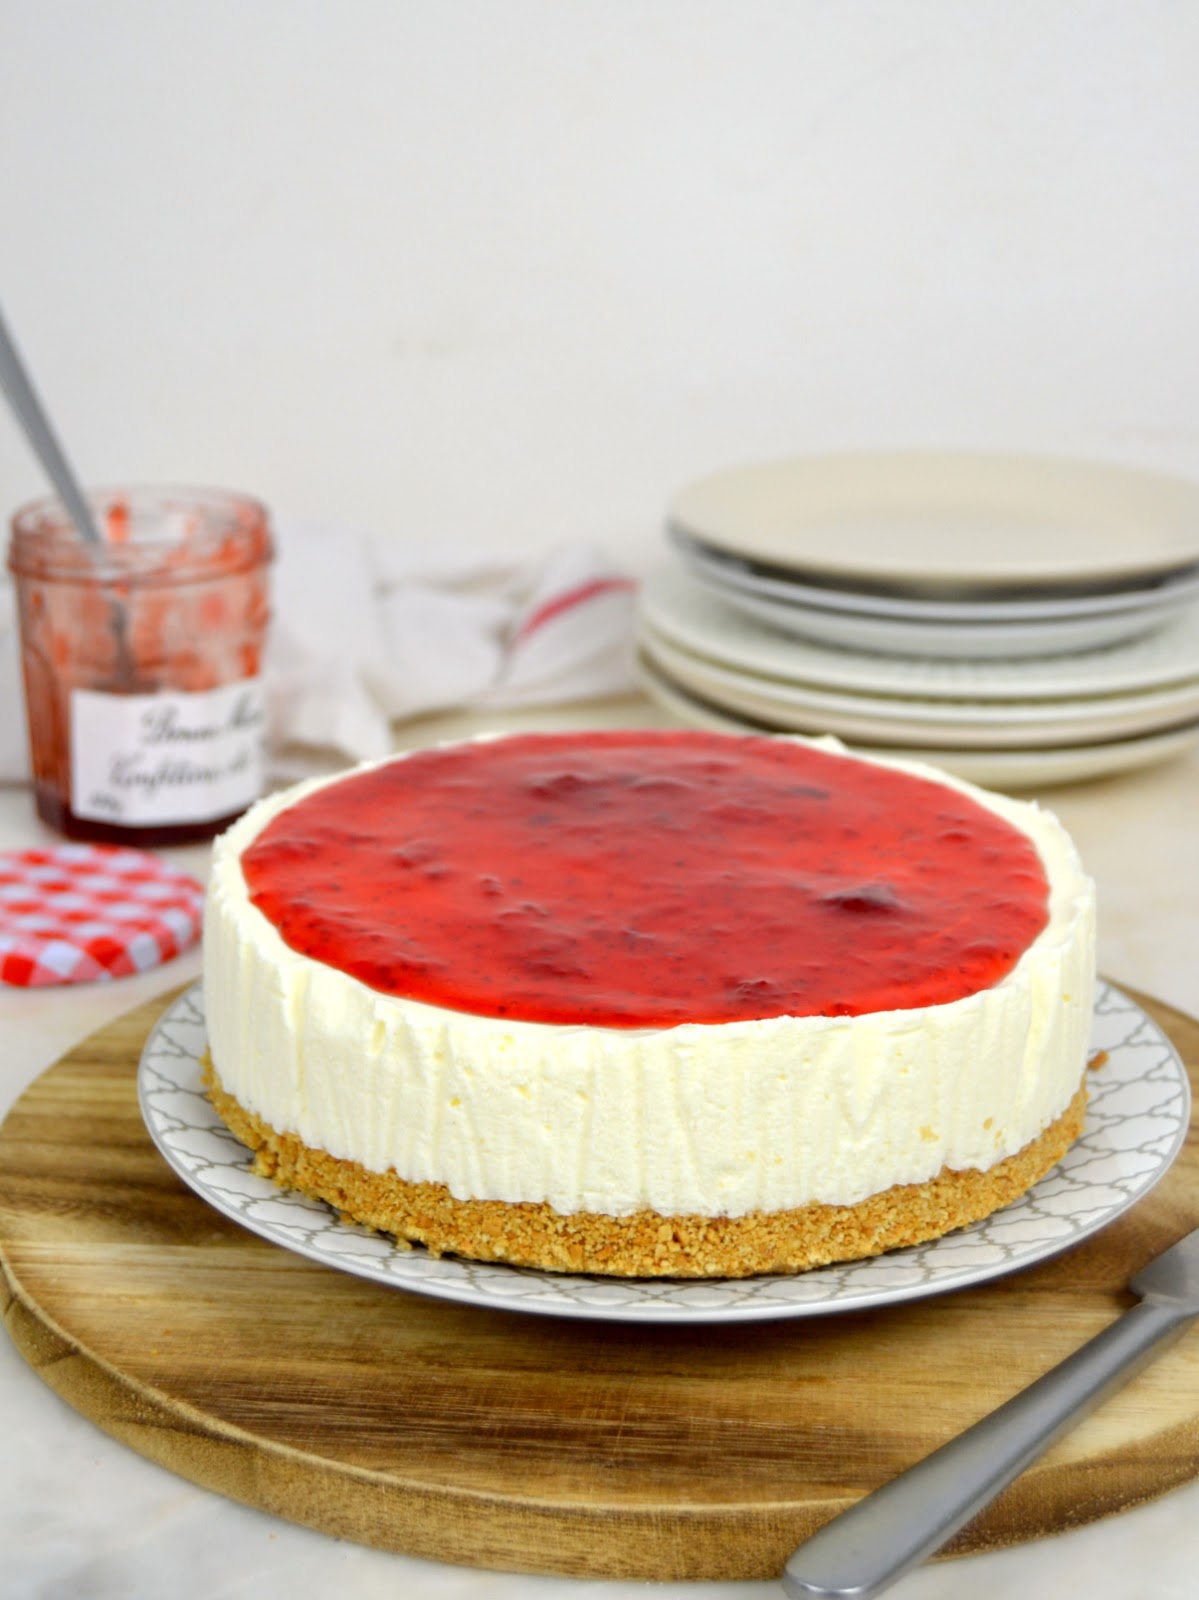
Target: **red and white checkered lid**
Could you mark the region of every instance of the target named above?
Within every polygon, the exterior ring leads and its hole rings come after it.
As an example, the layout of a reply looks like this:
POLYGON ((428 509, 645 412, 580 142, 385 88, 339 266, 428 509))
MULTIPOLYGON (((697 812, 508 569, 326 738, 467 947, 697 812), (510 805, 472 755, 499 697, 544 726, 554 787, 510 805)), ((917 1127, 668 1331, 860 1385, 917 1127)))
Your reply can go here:
POLYGON ((41 986, 109 980, 146 971, 180 954, 200 937, 204 891, 199 881, 147 852, 131 848, 83 844, 66 844, 55 847, 0 851, 0 983, 15 986, 41 986))

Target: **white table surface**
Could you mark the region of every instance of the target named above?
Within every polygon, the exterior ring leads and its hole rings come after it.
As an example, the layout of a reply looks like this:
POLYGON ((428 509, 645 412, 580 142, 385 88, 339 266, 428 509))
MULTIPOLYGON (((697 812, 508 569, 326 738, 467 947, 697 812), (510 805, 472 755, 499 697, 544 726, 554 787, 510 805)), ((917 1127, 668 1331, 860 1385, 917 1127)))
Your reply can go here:
MULTIPOLYGON (((781 1592, 774 1583, 646 1584, 530 1577, 437 1565, 381 1553, 325 1537, 222 1499, 144 1460, 75 1413, 30 1372, 7 1338, 0 1341, 0 1596, 5 1600, 160 1600, 217 1600, 285 1593, 363 1600, 628 1600, 651 1592, 668 1600, 762 1600, 781 1592)), ((1156 768, 1035 796, 1063 817, 1100 887, 1100 970, 1118 982, 1142 989, 1194 1014, 1199 1007, 1199 750, 1156 768)), ((926 1566, 893 1587, 898 1600, 1002 1600, 1076 1592, 1092 1600, 1192 1600, 1199 1591, 1199 1488, 1196 1482, 1149 1505, 1066 1535, 1011 1550, 926 1566)), ((200 972, 195 950, 155 973, 110 984, 35 991, 0 989, 0 1115, 38 1074, 81 1038, 127 1010, 200 972)), ((665 717, 636 700, 505 719, 508 726, 660 724, 665 717)), ((26 791, 0 791, 0 848, 52 838, 36 821, 26 791)), ((479 719, 449 716, 405 729, 403 745, 475 730, 479 719)), ((203 877, 207 864, 207 846, 168 852, 172 859, 203 877)), ((1199 1332, 1187 1336, 1199 1356, 1199 1332)))

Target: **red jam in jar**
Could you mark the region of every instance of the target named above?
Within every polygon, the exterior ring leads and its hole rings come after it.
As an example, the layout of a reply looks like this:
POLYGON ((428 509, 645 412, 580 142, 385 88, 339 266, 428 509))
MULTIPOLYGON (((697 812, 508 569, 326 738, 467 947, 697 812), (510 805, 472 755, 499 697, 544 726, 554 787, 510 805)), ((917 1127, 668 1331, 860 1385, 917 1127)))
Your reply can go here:
POLYGON ((266 510, 248 497, 209 489, 133 488, 93 492, 89 497, 104 540, 98 544, 81 538, 61 501, 44 499, 14 515, 8 564, 15 580, 36 808, 43 820, 70 838, 149 846, 203 841, 220 831, 263 792, 267 721, 260 670, 270 613, 267 572, 273 549, 266 510))

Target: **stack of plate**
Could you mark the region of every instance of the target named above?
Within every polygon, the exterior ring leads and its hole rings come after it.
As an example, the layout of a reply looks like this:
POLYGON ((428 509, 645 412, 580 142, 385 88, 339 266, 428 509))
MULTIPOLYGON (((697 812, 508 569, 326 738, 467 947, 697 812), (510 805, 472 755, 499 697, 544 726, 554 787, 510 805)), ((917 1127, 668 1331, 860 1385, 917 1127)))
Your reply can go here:
POLYGON ((1199 739, 1199 486, 1127 469, 1033 458, 919 453, 772 463, 725 473, 688 488, 670 507, 669 532, 677 560, 643 587, 639 625, 642 678, 648 693, 683 720, 698 725, 837 735, 858 747, 910 754, 984 783, 1013 787, 1072 781, 1160 760, 1199 739))

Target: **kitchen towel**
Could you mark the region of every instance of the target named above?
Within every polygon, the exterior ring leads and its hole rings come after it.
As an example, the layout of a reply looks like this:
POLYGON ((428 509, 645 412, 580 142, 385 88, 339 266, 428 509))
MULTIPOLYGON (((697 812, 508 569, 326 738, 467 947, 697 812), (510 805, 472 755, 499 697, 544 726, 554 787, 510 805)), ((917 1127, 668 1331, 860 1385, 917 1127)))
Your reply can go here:
POLYGON ((326 747, 357 759, 379 758, 391 749, 390 723, 453 708, 503 709, 540 704, 560 704, 627 692, 633 688, 634 584, 593 547, 564 545, 538 557, 506 558, 487 551, 348 536, 315 526, 291 524, 282 529, 274 579, 275 619, 268 659, 273 744, 326 747))

